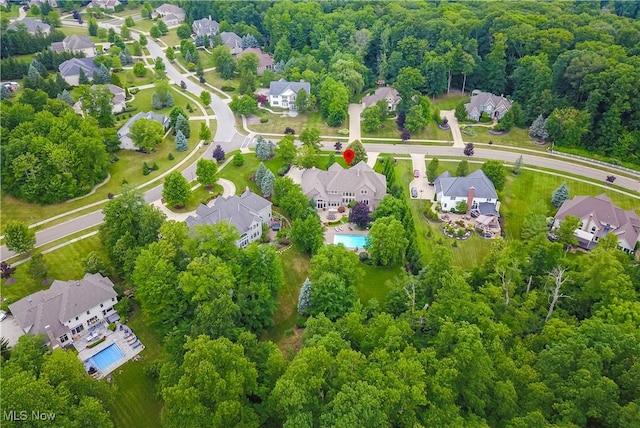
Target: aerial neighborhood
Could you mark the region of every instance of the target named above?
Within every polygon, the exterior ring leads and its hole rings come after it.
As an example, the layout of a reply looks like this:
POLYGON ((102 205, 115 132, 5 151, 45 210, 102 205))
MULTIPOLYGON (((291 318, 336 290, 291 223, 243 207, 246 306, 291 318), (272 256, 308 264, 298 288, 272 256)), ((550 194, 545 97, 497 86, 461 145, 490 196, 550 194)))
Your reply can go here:
POLYGON ((123 427, 416 427, 420 426, 563 427, 637 427, 640 416, 638 299, 640 286, 640 5, 629 1, 413 2, 223 1, 26 0, 0 2, 0 204, 0 376, 2 383, 0 426, 123 427))

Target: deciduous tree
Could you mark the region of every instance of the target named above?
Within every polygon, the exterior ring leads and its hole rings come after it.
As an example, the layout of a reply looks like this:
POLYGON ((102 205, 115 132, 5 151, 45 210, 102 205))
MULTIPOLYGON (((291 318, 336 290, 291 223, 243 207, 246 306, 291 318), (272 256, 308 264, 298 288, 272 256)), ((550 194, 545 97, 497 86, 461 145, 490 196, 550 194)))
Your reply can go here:
POLYGON ((357 202, 351 209, 349 215, 349 221, 357 225, 362 228, 366 227, 370 221, 370 214, 369 206, 362 202, 357 202))
POLYGON ((131 138, 136 147, 146 152, 151 152, 156 146, 162 142, 162 138, 164 134, 164 130, 161 124, 153 120, 143 119, 139 119, 131 126, 131 138))
POLYGON ((7 247, 10 251, 14 251, 18 254, 31 251, 34 247, 36 243, 35 231, 29 228, 26 224, 16 221, 10 221, 6 224, 5 231, 5 238, 7 247))
POLYGON ((368 236, 369 242, 368 247, 371 257, 375 263, 384 266, 391 266, 396 265, 402 262, 408 243, 406 236, 405 238, 404 228, 400 222, 392 217, 384 217, 376 220, 373 224, 368 236))
POLYGON ((162 196, 168 206, 173 207, 182 207, 186 205, 191 195, 191 192, 189 184, 182 174, 177 171, 175 171, 167 175, 164 182, 162 196))
POLYGON ((217 163, 211 160, 201 159, 197 162, 196 174, 199 182, 208 189, 210 189, 214 186, 218 179, 218 168, 217 163))
POLYGON ((504 166, 501 161, 496 161, 494 160, 485 162, 482 166, 482 170, 485 174, 492 182, 494 186, 497 191, 502 191, 506 182, 506 171, 504 166))

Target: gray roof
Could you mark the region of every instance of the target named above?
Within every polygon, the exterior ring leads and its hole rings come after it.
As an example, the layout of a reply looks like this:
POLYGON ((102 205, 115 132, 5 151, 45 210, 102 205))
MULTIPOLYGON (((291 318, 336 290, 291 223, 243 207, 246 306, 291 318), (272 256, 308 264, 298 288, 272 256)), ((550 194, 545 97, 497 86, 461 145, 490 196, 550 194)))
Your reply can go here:
POLYGON ((240 56, 242 56, 246 54, 253 53, 258 56, 259 62, 258 68, 264 68, 275 65, 275 63, 273 59, 270 54, 263 52, 261 48, 248 48, 244 49, 240 56))
POLYGON ((189 216, 186 220, 187 225, 192 226, 199 224, 215 224, 224 221, 236 227, 241 235, 248 231, 254 221, 263 222, 258 213, 262 210, 272 205, 271 202, 248 190, 240 196, 220 197, 215 199, 211 207, 201 204, 196 211, 196 216, 189 216))
POLYGON ((128 120, 117 132, 121 142, 121 149, 135 149, 136 147, 133 142, 130 136, 130 129, 133 124, 140 119, 154 120, 162 124, 165 130, 169 125, 169 118, 166 116, 158 114, 154 112, 139 112, 128 120))
POLYGON ((363 160, 349 169, 345 169, 337 163, 332 164, 327 171, 320 170, 315 167, 304 171, 302 175, 301 184, 304 193, 310 197, 315 197, 319 196, 325 200, 329 198, 330 192, 349 192, 355 192, 359 189, 366 187, 375 193, 373 199, 382 199, 386 194, 386 178, 383 174, 377 173, 368 165, 363 160))
POLYGON ((95 44, 89 36, 79 35, 72 35, 66 37, 62 42, 66 50, 72 50, 70 51, 80 50, 88 48, 95 48, 95 44))
POLYGON ((220 34, 223 44, 227 46, 231 49, 242 49, 242 38, 233 32, 222 32, 220 34))
POLYGON ((445 197, 467 197, 470 188, 474 187, 475 190, 474 195, 479 198, 488 198, 497 199, 498 195, 493 184, 482 170, 478 170, 464 177, 452 177, 448 171, 437 177, 434 183, 435 185, 436 193, 442 192, 445 197))
POLYGON ((75 75, 79 75, 81 68, 85 74, 88 78, 92 78, 94 71, 100 68, 94 63, 93 58, 73 58, 63 62, 58 67, 62 77, 72 76, 75 75))
POLYGON ((49 32, 51 29, 51 25, 44 23, 40 20, 31 18, 25 18, 14 22, 8 25, 7 30, 17 30, 18 24, 23 24, 26 28, 29 33, 35 34, 39 30, 43 32, 49 32))
POLYGON ((595 222, 601 225, 596 236, 602 237, 612 229, 616 229, 612 232, 626 240, 632 247, 640 238, 640 218, 633 209, 626 211, 613 204, 606 194, 602 194, 595 197, 587 196, 577 196, 572 199, 565 201, 556 214, 556 219, 560 220, 564 220, 567 215, 574 216, 581 219, 591 216, 595 222))
POLYGON ((171 14, 184 17, 185 16, 185 12, 183 9, 176 5, 170 4, 165 3, 156 9, 156 12, 161 15, 166 15, 171 14))
POLYGON ((475 90, 473 93, 470 102, 465 104, 465 108, 470 115, 475 108, 479 112, 485 111, 484 106, 489 105, 493 105, 493 111, 498 111, 503 113, 510 109, 513 104, 503 96, 498 96, 491 93, 479 91, 475 90))
POLYGON ((107 86, 110 92, 114 97, 112 101, 112 104, 119 104, 125 102, 125 93, 124 89, 112 84, 109 84, 105 85, 92 85, 91 88, 92 90, 97 88, 100 86, 107 86))
POLYGON ((297 94, 300 89, 304 89, 308 93, 310 93, 310 83, 302 81, 303 82, 289 82, 284 79, 279 80, 270 82, 270 87, 269 91, 270 95, 276 96, 281 94, 288 89, 290 89, 297 94))
POLYGON ((399 102, 400 98, 397 90, 391 87, 381 87, 376 89, 373 95, 368 95, 362 98, 362 101, 366 108, 375 104, 379 101, 383 99, 391 100, 395 104, 399 102))
POLYGON ((48 290, 39 291, 9 305, 9 309, 25 332, 36 335, 45 333, 48 327, 56 338, 70 330, 62 323, 71 321, 77 316, 105 301, 118 296, 113 287, 114 285, 109 278, 104 277, 100 274, 86 274, 82 280, 62 281, 56 279, 48 290))
POLYGON ((219 30, 219 23, 216 21, 211 19, 211 16, 201 19, 193 21, 192 28, 193 32, 197 35, 206 35, 204 34, 211 35, 216 34, 219 30))

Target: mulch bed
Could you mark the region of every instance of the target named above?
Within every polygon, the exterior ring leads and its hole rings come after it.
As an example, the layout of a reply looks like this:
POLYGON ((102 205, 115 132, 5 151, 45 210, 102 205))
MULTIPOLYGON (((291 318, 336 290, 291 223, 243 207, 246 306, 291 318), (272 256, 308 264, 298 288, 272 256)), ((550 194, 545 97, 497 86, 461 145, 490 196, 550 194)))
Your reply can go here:
POLYGON ((47 286, 53 282, 53 280, 48 278, 48 279, 43 280, 41 283, 43 287, 46 286, 47 286))
POLYGON ((508 133, 504 131, 498 131, 490 129, 488 129, 487 132, 493 135, 504 135, 508 133))
POLYGON ((17 282, 17 278, 13 277, 6 279, 5 284, 3 285, 7 286, 11 285, 17 282))

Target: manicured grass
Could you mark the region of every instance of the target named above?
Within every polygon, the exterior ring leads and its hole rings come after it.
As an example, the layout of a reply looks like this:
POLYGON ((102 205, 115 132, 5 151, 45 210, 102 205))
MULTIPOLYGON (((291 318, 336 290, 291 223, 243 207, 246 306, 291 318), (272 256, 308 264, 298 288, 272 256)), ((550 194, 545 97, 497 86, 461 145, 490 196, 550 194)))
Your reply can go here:
POLYGON ((518 147, 536 150, 543 152, 546 150, 547 146, 536 145, 529 136, 527 129, 515 128, 503 135, 493 135, 488 132, 488 128, 477 126, 473 128, 476 134, 474 137, 469 137, 463 134, 462 135, 465 142, 472 142, 487 143, 491 142, 496 145, 500 145, 518 147))
POLYGON ((139 361, 130 361, 112 373, 112 384, 115 389, 114 400, 109 410, 115 426, 121 428, 154 427, 161 426, 161 414, 163 403, 158 396, 158 381, 144 373, 144 369, 162 357, 162 347, 161 340, 153 330, 149 327, 137 304, 133 304, 134 313, 129 320, 128 324, 139 339, 144 344, 145 348, 140 354, 143 359, 139 361))
MULTIPOLYGON (((432 119, 427 126, 421 131, 416 133, 412 133, 409 143, 413 140, 436 140, 453 141, 452 139, 451 130, 444 131, 438 128, 437 124, 432 119)), ((395 118, 385 120, 384 127, 374 132, 366 132, 362 128, 362 139, 371 138, 392 138, 400 140, 401 133, 397 129, 395 118)))
POLYGON ((2 17, 13 18, 18 18, 19 16, 19 10, 21 6, 14 4, 12 4, 9 11, 2 10, 2 17))
POLYGON ((152 26, 156 24, 156 22, 152 20, 146 19, 141 19, 143 20, 135 21, 135 25, 132 29, 145 32, 148 33, 152 26))
POLYGON ((180 46, 181 39, 178 37, 177 33, 177 29, 170 29, 168 33, 159 38, 168 46, 180 46))
POLYGON ((272 114, 265 110, 261 110, 258 115, 268 117, 269 121, 266 123, 255 124, 249 125, 249 129, 258 133, 266 133, 283 134, 286 127, 292 127, 298 134, 307 128, 317 128, 322 136, 341 136, 336 132, 342 129, 348 129, 348 124, 346 121, 341 127, 329 127, 319 113, 300 114, 296 117, 292 117, 272 114))
MULTIPOLYGON (((204 72, 204 77, 206 82, 219 89, 223 86, 231 86, 235 88, 235 91, 231 92, 224 92, 230 95, 236 93, 240 85, 240 80, 238 76, 233 79, 226 80, 222 78, 218 72, 214 70, 204 72)), ((202 59, 204 55, 201 55, 200 58, 202 59)), ((204 68, 209 68, 203 65, 204 68)))
MULTIPOLYGON (((63 280, 79 279, 83 277, 85 272, 82 266, 82 260, 92 251, 96 251, 103 252, 103 248, 98 234, 91 237, 66 246, 43 256, 47 267, 47 278, 63 280)), ((29 261, 18 266, 13 276, 18 281, 8 286, 5 284, 6 280, 2 279, 2 298, 3 296, 2 308, 6 310, 8 304, 12 303, 28 295, 49 287, 48 285, 43 287, 40 281, 35 280, 28 274, 29 266, 29 261)), ((106 255, 103 254, 106 260, 106 255)))
POLYGON ((360 264, 364 274, 357 285, 360 300, 365 303, 374 297, 381 304, 383 304, 389 291, 393 288, 393 281, 397 276, 402 274, 403 270, 401 266, 391 267, 372 266, 361 263, 360 264))
POLYGON ((432 109, 449 110, 454 110, 457 105, 463 100, 467 103, 471 96, 463 95, 459 93, 455 94, 443 95, 435 99, 431 100, 432 109))
MULTIPOLYGON (((129 87, 141 86, 153 83, 156 78, 155 72, 151 70, 147 69, 146 75, 142 77, 138 77, 133 74, 133 72, 129 73, 126 69, 118 74, 122 83, 129 87)), ((126 67, 134 67, 130 65, 126 67)))
POLYGON ((196 190, 192 191, 190 196, 189 201, 185 207, 179 209, 168 207, 171 211, 178 213, 190 212, 196 210, 200 204, 205 204, 214 198, 222 193, 223 189, 221 185, 215 184, 211 191, 202 186, 198 187, 196 190))
POLYGON ((202 116, 203 114, 196 104, 196 103, 188 99, 178 90, 171 86, 169 87, 174 99, 174 107, 167 107, 159 110, 154 110, 151 102, 154 91, 152 88, 139 91, 133 100, 129 102, 130 105, 136 107, 138 112, 144 112, 153 110, 155 112, 159 114, 163 114, 168 116, 172 109, 175 107, 181 107, 188 116, 202 116), (191 105, 193 111, 191 114, 186 107, 187 105, 191 105))
MULTIPOLYGON (((244 153, 244 164, 240 167, 235 166, 232 162, 225 167, 220 173, 220 177, 230 180, 235 184, 237 193, 240 194, 248 187, 254 192, 260 194, 258 187, 254 182, 250 180, 250 177, 254 175, 258 167, 260 162, 254 153, 244 153)), ((265 161, 265 166, 271 170, 277 177, 278 170, 284 165, 283 161, 277 156, 266 162, 265 161)), ((231 154, 227 154, 227 158, 232 157, 235 153, 231 154)))
POLYGON ((137 14, 141 11, 142 7, 141 6, 137 6, 131 9, 128 5, 123 11, 119 12, 111 13, 111 15, 113 15, 121 17, 126 17, 132 15, 137 14))
MULTIPOLYGON (((86 27, 64 26, 62 26, 57 29, 62 32, 67 36, 74 35, 82 35, 89 36, 88 28, 86 27)), ((94 41, 98 41, 97 37, 94 41)), ((82 19, 86 22, 87 22, 84 18, 82 19)), ((92 39, 93 40, 93 36, 92 39)))

